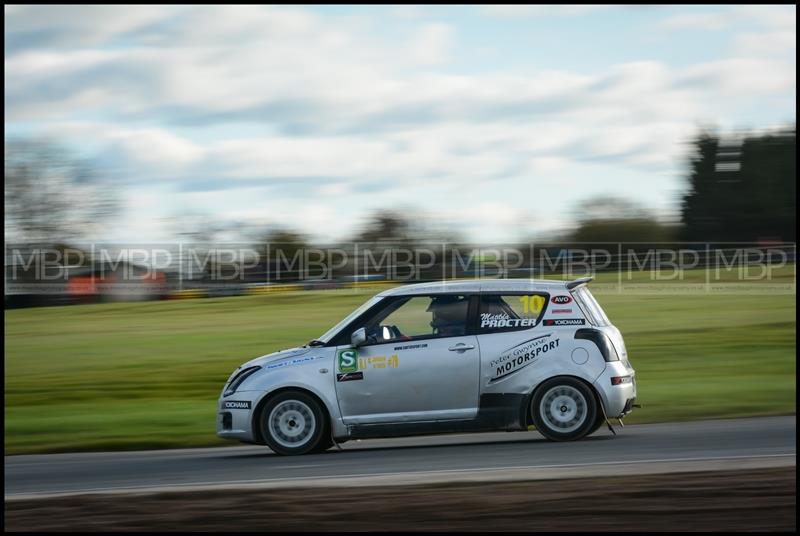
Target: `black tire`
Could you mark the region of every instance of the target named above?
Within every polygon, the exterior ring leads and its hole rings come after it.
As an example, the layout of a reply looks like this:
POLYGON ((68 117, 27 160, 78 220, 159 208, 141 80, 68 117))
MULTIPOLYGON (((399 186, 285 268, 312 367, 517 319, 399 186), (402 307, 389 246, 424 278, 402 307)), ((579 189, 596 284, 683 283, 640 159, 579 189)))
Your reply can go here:
POLYGON ((334 442, 332 437, 328 434, 321 439, 318 445, 314 448, 313 452, 317 453, 318 452, 323 452, 327 450, 333 446, 334 442))
POLYGON ((605 420, 604 416, 602 412, 598 412, 595 423, 594 424, 586 435, 588 436, 594 434, 598 430, 605 424, 605 420))
POLYGON ((596 398, 590 387, 578 379, 567 377, 556 377, 542 383, 537 389, 532 399, 530 411, 532 419, 537 430, 547 439, 555 441, 571 441, 581 439, 596 429, 598 421, 598 410, 596 398))
POLYGON ((266 443, 275 453, 282 455, 299 455, 322 450, 330 446, 330 424, 325 411, 314 397, 304 392, 292 390, 280 393, 271 399, 265 404, 258 417, 260 432, 266 443))

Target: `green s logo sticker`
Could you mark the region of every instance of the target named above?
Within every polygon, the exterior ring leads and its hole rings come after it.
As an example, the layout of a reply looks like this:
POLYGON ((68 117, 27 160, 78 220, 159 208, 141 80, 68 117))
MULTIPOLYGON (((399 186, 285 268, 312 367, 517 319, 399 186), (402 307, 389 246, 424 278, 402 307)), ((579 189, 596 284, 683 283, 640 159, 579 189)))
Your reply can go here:
POLYGON ((338 354, 338 367, 340 372, 356 372, 358 369, 357 350, 353 349, 347 349, 345 350, 341 350, 338 354))

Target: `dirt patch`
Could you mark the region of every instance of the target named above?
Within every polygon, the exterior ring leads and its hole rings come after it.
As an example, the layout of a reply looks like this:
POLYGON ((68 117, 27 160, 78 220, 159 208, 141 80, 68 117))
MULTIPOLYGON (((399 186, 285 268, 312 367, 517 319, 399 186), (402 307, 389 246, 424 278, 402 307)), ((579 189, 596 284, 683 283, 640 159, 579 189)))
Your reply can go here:
POLYGON ((484 530, 507 531, 583 530, 610 531, 796 530, 796 468, 775 469, 502 483, 294 489, 279 490, 164 493, 141 495, 87 495, 64 498, 12 501, 5 503, 5 530, 10 531, 97 531, 104 530, 225 531, 403 531, 426 530, 468 531, 484 530))

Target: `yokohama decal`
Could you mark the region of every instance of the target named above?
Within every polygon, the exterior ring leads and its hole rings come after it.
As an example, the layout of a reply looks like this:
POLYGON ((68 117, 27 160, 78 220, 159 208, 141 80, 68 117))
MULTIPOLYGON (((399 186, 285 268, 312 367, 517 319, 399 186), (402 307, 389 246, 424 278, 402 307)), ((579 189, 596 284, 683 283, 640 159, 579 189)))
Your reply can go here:
POLYGON ((223 404, 224 409, 250 409, 251 405, 250 406, 250 401, 225 401, 223 404))
POLYGON ((543 325, 550 326, 563 326, 584 325, 586 320, 582 319, 547 319, 543 321, 543 325))

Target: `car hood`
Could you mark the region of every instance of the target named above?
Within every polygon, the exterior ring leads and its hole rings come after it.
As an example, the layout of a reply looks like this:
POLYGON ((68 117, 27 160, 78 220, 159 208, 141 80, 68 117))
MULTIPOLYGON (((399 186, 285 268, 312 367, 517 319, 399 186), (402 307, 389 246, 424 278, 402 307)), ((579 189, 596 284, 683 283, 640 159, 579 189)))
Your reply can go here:
POLYGON ((240 369, 253 366, 260 366, 265 368, 269 365, 277 365, 285 360, 290 361, 295 358, 298 358, 307 354, 313 350, 313 348, 307 347, 297 347, 276 352, 253 359, 243 364, 240 369))

